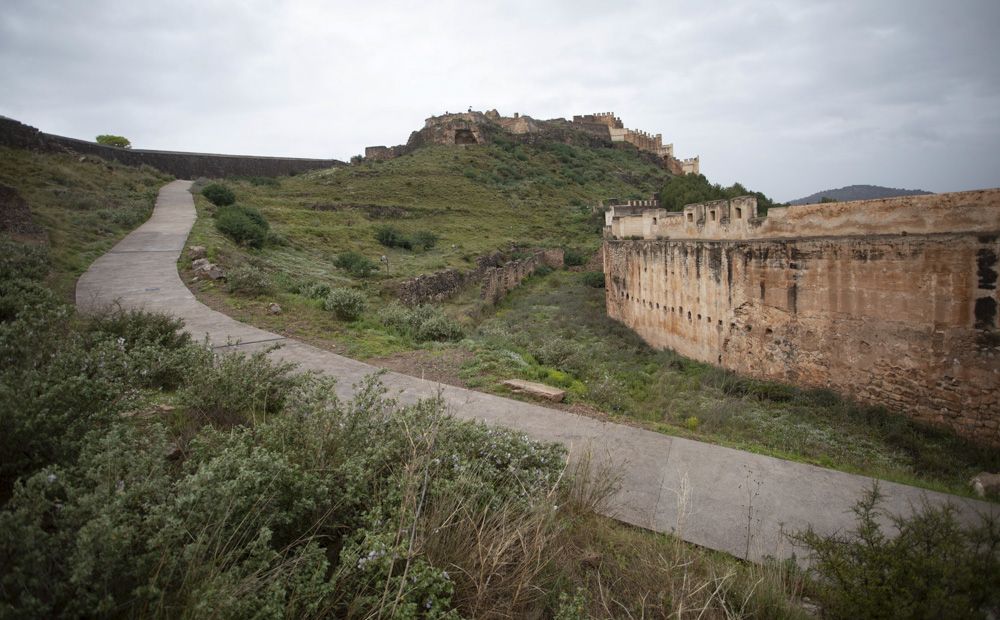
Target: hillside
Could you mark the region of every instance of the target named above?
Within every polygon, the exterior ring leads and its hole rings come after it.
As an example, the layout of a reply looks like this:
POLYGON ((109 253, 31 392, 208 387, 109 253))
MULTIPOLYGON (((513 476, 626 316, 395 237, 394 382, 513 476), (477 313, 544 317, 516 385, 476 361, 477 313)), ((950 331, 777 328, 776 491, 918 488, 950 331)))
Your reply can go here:
POLYGON ((90 264, 130 230, 144 221, 152 211, 158 188, 171 177, 149 167, 131 167, 94 157, 69 154, 45 154, 0 146, 0 185, 11 188, 0 197, 0 235, 11 234, 16 240, 28 242, 45 253, 49 264, 48 283, 64 300, 72 299, 76 279, 90 264), (26 212, 12 216, 26 208, 26 212))
POLYGON ((924 190, 899 189, 873 185, 852 185, 844 187, 817 192, 808 196, 790 201, 790 205, 797 205, 818 203, 824 198, 842 202, 895 197, 899 196, 924 195, 932 193, 924 190))
MULTIPOLYGON (((629 148, 587 148, 558 143, 524 145, 497 140, 493 144, 462 148, 435 146, 420 148, 411 154, 384 162, 371 161, 344 168, 335 168, 264 182, 257 180, 230 181, 240 204, 260 210, 282 241, 257 253, 281 279, 299 280, 320 279, 330 284, 349 284, 356 279, 335 265, 339 254, 355 251, 371 261, 387 258, 390 266, 362 282, 367 289, 383 288, 400 279, 447 268, 471 269, 477 257, 515 245, 526 247, 577 247, 593 252, 599 245, 603 215, 593 209, 600 200, 609 196, 648 197, 658 191, 669 175, 629 148), (389 224, 406 237, 428 232, 437 238, 432 248, 414 250, 384 247, 375 237, 379 229, 389 224)), ((229 241, 216 232, 209 218, 194 228, 194 243, 216 247, 233 262, 256 254, 229 241)), ((199 199, 206 215, 211 215, 211 204, 199 199)))
POLYGON ((608 196, 647 197, 655 193, 680 200, 749 193, 742 185, 722 189, 699 174, 673 178, 629 147, 567 145, 561 142, 518 143, 495 134, 490 144, 421 146, 399 157, 277 179, 226 180, 238 205, 257 210, 270 225, 269 238, 260 249, 238 244, 217 229, 219 209, 196 192, 199 215, 188 244, 206 247, 208 259, 226 271, 226 283, 197 276, 189 258, 178 263, 183 278, 201 301, 242 321, 358 359, 437 381, 508 395, 502 381, 516 377, 564 388, 570 410, 774 455, 962 492, 969 476, 989 458, 961 446, 969 460, 932 458, 958 439, 939 436, 849 402, 789 386, 741 380, 728 373, 650 347, 606 315, 602 273, 540 269, 496 305, 482 298, 479 284, 470 284, 415 308, 400 304, 399 287, 404 280, 449 269, 464 273, 474 270, 480 257, 516 244, 523 249, 506 252, 512 260, 534 247, 563 248, 576 266, 592 259, 601 242, 602 213, 593 206, 608 196), (396 238, 415 240, 411 247, 386 247, 378 238, 388 226, 396 238), (437 238, 428 248, 414 242, 428 234, 437 238), (898 423, 907 427, 906 434, 886 431, 898 423))
MULTIPOLYGON (((0 182, 4 183, 0 240, 0 536, 0 617, 171 616, 243 617, 264 611, 275 617, 612 617, 620 608, 635 616, 668 617, 679 609, 699 609, 712 618, 728 617, 731 608, 769 617, 806 617, 798 605, 804 578, 782 566, 758 567, 597 516, 594 510, 615 489, 612 473, 593 477, 567 462, 561 447, 530 441, 515 432, 451 419, 437 400, 406 407, 391 401, 373 378, 350 403, 332 398, 334 378, 300 374, 262 354, 216 357, 211 349, 176 331, 179 322, 159 314, 118 310, 92 317, 77 316, 66 301, 81 270, 149 215, 156 189, 167 178, 151 170, 122 167, 95 158, 0 149, 0 182)), ((247 259, 267 263, 267 249, 247 259)))

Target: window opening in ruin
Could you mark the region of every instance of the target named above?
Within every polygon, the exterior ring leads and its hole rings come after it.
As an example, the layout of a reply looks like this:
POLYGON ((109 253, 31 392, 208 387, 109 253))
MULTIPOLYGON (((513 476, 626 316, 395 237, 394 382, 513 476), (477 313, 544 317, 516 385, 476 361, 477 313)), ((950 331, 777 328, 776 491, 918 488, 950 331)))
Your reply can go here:
POLYGON ((711 210, 710 213, 710 217, 711 221, 715 221, 716 219, 716 212, 715 210, 711 210))
POLYGON ((742 210, 740 207, 736 207, 735 210, 735 214, 737 219, 742 219, 742 210))
POLYGON ((693 215, 692 213, 688 213, 687 216, 687 221, 689 222, 693 222, 693 215))
POLYGON ((700 321, 702 319, 702 315, 700 314, 701 313, 697 314, 697 319, 700 321))
POLYGON ((653 218, 652 219, 652 224, 655 225, 657 224, 657 218, 655 217, 653 218))
POLYGON ((692 312, 688 311, 687 316, 688 320, 690 321, 692 317, 691 313, 692 312))

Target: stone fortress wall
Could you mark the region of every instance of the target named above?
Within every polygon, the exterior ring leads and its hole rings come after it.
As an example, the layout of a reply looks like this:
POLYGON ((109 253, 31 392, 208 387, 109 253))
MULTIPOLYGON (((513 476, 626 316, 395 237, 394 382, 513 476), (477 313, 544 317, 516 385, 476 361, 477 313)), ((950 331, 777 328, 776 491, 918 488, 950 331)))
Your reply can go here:
POLYGON ((770 209, 766 217, 758 217, 754 196, 689 205, 681 213, 668 213, 656 206, 616 205, 606 214, 604 257, 608 314, 632 328, 649 343, 748 375, 831 389, 869 403, 880 404, 920 420, 949 427, 977 441, 1000 446, 1000 339, 998 277, 1000 270, 1000 189, 770 209))
POLYGON ((216 178, 239 176, 278 176, 296 174, 317 169, 323 169, 346 164, 340 160, 233 155, 116 148, 88 141, 45 133, 15 120, 0 116, 0 145, 11 147, 53 152, 69 151, 85 155, 91 155, 133 166, 148 165, 179 178, 194 179, 201 177, 216 178))
POLYGON ((675 158, 673 144, 662 144, 662 134, 652 134, 644 131, 625 128, 623 122, 612 111, 585 115, 577 115, 573 117, 573 123, 581 125, 591 130, 600 132, 607 131, 612 142, 625 142, 633 145, 640 150, 651 153, 661 158, 665 168, 675 175, 694 174, 700 174, 700 160, 698 156, 682 160, 675 158))

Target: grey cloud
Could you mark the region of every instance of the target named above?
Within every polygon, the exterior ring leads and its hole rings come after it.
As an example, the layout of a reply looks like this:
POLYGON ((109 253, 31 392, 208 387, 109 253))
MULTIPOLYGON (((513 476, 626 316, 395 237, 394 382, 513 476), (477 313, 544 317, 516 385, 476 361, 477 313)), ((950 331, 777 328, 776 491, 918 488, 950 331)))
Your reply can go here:
POLYGON ((683 155, 701 154, 703 171, 715 182, 739 181, 783 200, 840 184, 866 182, 943 191, 1000 184, 995 154, 1000 148, 1000 46, 992 31, 1000 20, 1000 5, 993 0, 968 0, 955 8, 927 1, 798 1, 691 3, 640 0, 613 4, 594 2, 367 2, 151 2, 112 0, 77 3, 14 0, 0 14, 0 112, 54 132, 87 138, 105 131, 126 134, 139 146, 269 154, 350 157, 368 144, 398 144, 429 115, 471 106, 550 117, 613 109, 631 126, 662 134, 683 155))

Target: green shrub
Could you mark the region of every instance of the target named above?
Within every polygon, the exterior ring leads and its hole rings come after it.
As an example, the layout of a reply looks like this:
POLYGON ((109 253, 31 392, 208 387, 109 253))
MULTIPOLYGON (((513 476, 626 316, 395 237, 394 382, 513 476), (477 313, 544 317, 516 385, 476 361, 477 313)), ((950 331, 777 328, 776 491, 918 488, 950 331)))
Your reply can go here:
POLYGON ((354 321, 361 317, 364 312, 366 305, 366 300, 363 294, 353 289, 339 288, 331 291, 326 298, 324 304, 325 309, 332 312, 339 318, 346 321, 354 321))
POLYGON ((550 274, 554 271, 553 268, 545 264, 541 264, 534 270, 533 275, 540 277, 546 276, 550 274))
POLYGON ((583 252, 577 249, 569 248, 564 249, 564 264, 567 266, 581 266, 587 263, 587 257, 583 252))
POLYGON ((71 323, 71 308, 60 303, 50 291, 25 280, 14 282, 0 281, 0 374, 0 497, 4 496, 13 480, 48 464, 65 464, 74 460, 88 433, 105 428, 125 412, 140 407, 145 388, 176 388, 201 347, 190 344, 188 336, 176 333, 180 323, 163 315, 118 310, 82 325, 71 323))
POLYGON ((879 507, 883 498, 876 484, 856 505, 857 529, 850 535, 821 535, 810 529, 794 538, 810 550, 815 561, 812 568, 823 605, 824 616, 835 618, 993 618, 1000 607, 1000 526, 995 517, 984 516, 978 525, 962 526, 953 505, 935 506, 925 504, 908 517, 886 513, 879 507), (896 536, 883 532, 882 519, 889 520, 898 532, 896 536))
POLYGON ((210 357, 197 364, 192 364, 180 395, 180 401, 199 421, 222 427, 261 421, 267 415, 280 411, 290 391, 302 381, 301 376, 292 374, 293 364, 272 362, 268 357, 269 351, 259 351, 249 355, 239 352, 213 356, 210 350, 205 351, 210 357))
POLYGON ((415 333, 415 337, 419 340, 424 341, 449 341, 460 340, 464 335, 460 326, 453 320, 442 313, 441 315, 430 317, 420 323, 415 333))
POLYGON ((398 229, 390 225, 384 225, 376 228, 375 237, 381 245, 391 248, 398 247, 406 249, 412 249, 413 245, 413 241, 407 237, 398 229))
POLYGON ((152 345, 163 349, 178 350, 193 343, 189 333, 182 331, 183 321, 171 316, 143 310, 126 310, 119 307, 108 312, 99 314, 90 318, 87 330, 99 338, 121 341, 124 346, 131 347, 138 345, 152 345))
POLYGON ((582 277, 583 283, 587 286, 595 288, 605 288, 605 275, 603 272, 593 271, 591 272, 585 272, 582 277))
POLYGON ((33 280, 43 280, 50 270, 50 260, 47 246, 41 245, 16 242, 5 235, 0 235, 0 280, 11 280, 21 278, 33 280))
POLYGON ((273 284, 269 275, 260 268, 250 265, 240 265, 227 271, 226 276, 226 284, 228 292, 256 296, 268 294, 273 291, 273 284))
POLYGON ((416 247, 420 247, 425 251, 433 248, 439 240, 439 236, 433 232, 427 231, 419 231, 414 234, 413 241, 413 245, 416 247))
POLYGON ((253 208, 234 205, 221 207, 215 214, 215 225, 218 230, 240 244, 256 248, 261 248, 268 239, 269 224, 260 212, 253 208))
POLYGON ((331 288, 328 284, 320 282, 308 282, 297 287, 296 292, 310 299, 325 299, 331 291, 331 288))
POLYGON ((381 324, 402 335, 406 335, 419 341, 450 341, 459 340, 464 337, 464 333, 460 325, 444 313, 440 308, 430 305, 419 305, 413 308, 408 308, 395 301, 381 310, 378 317, 381 324))
POLYGON ((370 276, 378 271, 378 264, 357 252, 349 251, 338 255, 334 263, 337 267, 343 269, 355 277, 365 278, 370 276))
POLYGON ((211 183, 202 188, 201 194, 214 205, 219 206, 223 206, 234 205, 236 198, 232 189, 227 186, 217 183, 211 183))

